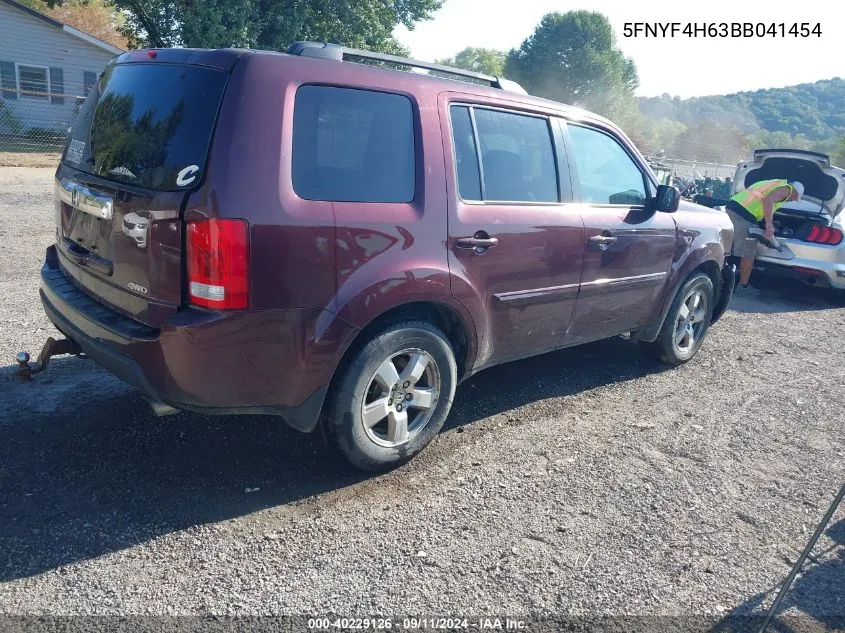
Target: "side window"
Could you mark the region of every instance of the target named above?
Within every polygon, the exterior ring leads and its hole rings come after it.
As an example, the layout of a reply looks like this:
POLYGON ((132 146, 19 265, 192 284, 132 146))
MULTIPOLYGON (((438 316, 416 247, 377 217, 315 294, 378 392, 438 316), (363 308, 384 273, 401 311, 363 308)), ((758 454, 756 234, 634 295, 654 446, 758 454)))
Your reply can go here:
POLYGON ((481 156, 485 200, 527 202, 559 202, 556 164, 548 119, 475 107, 474 113, 481 156))
POLYGON ((311 200, 386 203, 408 203, 415 198, 415 151, 412 104, 406 96, 355 89, 305 85, 298 89, 294 105, 292 175, 294 190, 302 198, 311 200))
POLYGON ((461 106, 453 106, 450 108, 451 116, 453 140, 459 193, 462 199, 477 201, 482 200, 481 184, 476 143, 473 132, 469 109, 461 106))
POLYGON ((643 205, 646 201, 644 174, 619 143, 610 136, 597 130, 570 124, 568 128, 573 148, 574 159, 577 169, 581 192, 581 202, 596 204, 643 205))

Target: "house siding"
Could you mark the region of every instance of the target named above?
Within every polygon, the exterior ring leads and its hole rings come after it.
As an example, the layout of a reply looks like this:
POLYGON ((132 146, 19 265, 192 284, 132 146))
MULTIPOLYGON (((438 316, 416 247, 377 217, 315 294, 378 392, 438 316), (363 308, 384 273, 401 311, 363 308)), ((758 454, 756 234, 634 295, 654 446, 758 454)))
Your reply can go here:
POLYGON ((12 114, 13 119, 0 117, 0 133, 11 134, 10 124, 19 127, 24 132, 30 128, 41 128, 65 132, 71 124, 76 111, 77 97, 85 95, 85 73, 101 73, 107 63, 115 54, 49 24, 13 6, 0 2, 0 62, 4 62, 7 69, 13 64, 29 65, 54 69, 54 85, 51 89, 55 96, 50 100, 36 99, 18 94, 18 99, 2 98, 4 107, 12 114), (61 75, 61 83, 55 80, 61 75))

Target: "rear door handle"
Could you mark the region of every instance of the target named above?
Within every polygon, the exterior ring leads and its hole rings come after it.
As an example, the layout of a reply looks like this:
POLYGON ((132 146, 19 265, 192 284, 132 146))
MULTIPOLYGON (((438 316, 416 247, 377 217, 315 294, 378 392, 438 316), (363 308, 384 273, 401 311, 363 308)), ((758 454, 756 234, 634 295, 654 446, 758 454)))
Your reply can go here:
POLYGON ((604 245, 615 243, 617 240, 617 236, 607 235, 599 235, 590 237, 588 241, 593 244, 604 245))
POLYGON ((465 237, 456 239, 456 245, 461 248, 465 248, 470 249, 478 247, 487 248, 498 246, 498 238, 483 238, 465 237))
POLYGON ((455 240, 455 245, 459 248, 475 250, 478 253, 483 253, 488 249, 498 245, 498 239, 494 237, 490 237, 485 231, 478 231, 473 237, 460 237, 455 240))

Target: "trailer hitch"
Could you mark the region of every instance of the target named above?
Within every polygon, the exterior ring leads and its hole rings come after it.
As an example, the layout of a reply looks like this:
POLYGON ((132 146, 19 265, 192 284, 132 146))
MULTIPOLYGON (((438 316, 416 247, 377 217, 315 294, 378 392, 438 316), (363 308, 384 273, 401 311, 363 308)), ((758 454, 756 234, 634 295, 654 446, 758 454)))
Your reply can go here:
POLYGON ((57 340, 50 336, 45 343, 35 363, 30 363, 30 355, 26 352, 20 352, 15 356, 19 366, 16 374, 24 381, 28 381, 32 380, 32 376, 45 370, 52 356, 68 354, 84 357, 83 351, 76 342, 70 339, 65 339, 57 340))

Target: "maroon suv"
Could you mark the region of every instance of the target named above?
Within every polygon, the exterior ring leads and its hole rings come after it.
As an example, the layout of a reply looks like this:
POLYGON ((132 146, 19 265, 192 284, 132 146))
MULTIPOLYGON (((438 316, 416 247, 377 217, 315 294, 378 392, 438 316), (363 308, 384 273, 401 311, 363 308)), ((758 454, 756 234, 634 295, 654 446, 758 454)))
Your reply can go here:
POLYGON ((503 79, 322 44, 297 43, 285 54, 258 51, 167 49, 129 52, 112 61, 80 110, 55 178, 56 244, 48 248, 40 293, 47 315, 74 347, 144 393, 154 406, 206 413, 276 414, 301 431, 312 431, 322 418, 349 460, 358 467, 377 470, 400 462, 420 451, 444 425, 459 381, 493 365, 628 332, 662 361, 679 365, 695 355, 708 328, 725 310, 733 289, 732 269, 724 264, 733 226, 723 213, 679 201, 677 189, 660 185, 628 138, 610 122, 590 113, 526 95, 518 85, 503 79))

